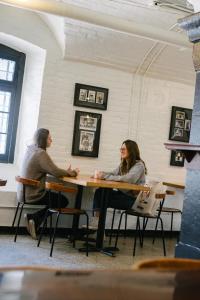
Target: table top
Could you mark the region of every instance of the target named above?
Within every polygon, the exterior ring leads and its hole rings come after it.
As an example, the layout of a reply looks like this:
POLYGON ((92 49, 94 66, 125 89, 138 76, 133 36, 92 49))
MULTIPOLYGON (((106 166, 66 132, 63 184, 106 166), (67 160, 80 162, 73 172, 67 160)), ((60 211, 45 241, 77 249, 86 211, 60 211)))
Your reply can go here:
POLYGON ((87 175, 80 175, 82 176, 74 177, 65 177, 64 176, 63 181, 70 183, 87 187, 92 187, 111 188, 124 189, 128 190, 141 191, 149 191, 149 187, 144 186, 140 185, 133 184, 122 182, 110 181, 106 180, 94 179, 87 175))
POLYGON ((178 300, 199 299, 200 289, 200 270, 180 271, 169 271, 147 270, 136 271, 130 270, 90 270, 80 271, 76 270, 56 271, 42 271, 20 270, 14 270, 10 271, 4 271, 0 272, 0 299, 35 300, 85 300, 111 300, 133 300, 178 300))

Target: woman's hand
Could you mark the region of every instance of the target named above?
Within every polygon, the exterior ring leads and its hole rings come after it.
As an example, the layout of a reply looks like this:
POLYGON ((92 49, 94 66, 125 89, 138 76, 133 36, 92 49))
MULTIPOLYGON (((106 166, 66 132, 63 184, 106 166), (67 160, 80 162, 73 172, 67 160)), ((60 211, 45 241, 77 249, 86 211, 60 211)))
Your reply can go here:
POLYGON ((79 168, 75 168, 74 171, 75 171, 77 175, 75 176, 78 176, 80 172, 80 169, 79 168))
POLYGON ((67 169, 67 171, 69 174, 74 172, 77 174, 74 176, 78 176, 80 172, 80 169, 78 168, 72 169, 71 167, 71 163, 67 169))

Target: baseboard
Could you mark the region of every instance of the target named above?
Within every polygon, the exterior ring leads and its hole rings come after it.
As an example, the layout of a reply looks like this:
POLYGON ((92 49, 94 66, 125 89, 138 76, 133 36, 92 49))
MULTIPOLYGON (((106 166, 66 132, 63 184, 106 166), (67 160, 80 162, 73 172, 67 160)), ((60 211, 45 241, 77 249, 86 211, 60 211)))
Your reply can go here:
MULTIPOLYGON (((127 229, 125 233, 125 230, 121 230, 120 229, 119 236, 125 236, 130 237, 135 236, 136 230, 131 229, 127 229)), ((154 230, 147 230, 144 232, 144 236, 148 237, 152 237, 156 236, 157 237, 161 237, 161 231, 159 230, 155 232, 154 230)), ((180 232, 181 231, 164 231, 164 236, 167 237, 172 237, 177 238, 179 236, 180 232)), ((111 230, 110 229, 106 229, 106 235, 110 235, 111 234, 111 230)), ((117 232, 117 229, 114 229, 112 233, 113 236, 116 236, 117 232)))
MULTIPOLYGON (((72 234, 72 228, 57 228, 57 230, 56 235, 60 237, 65 237, 71 234, 72 234)), ((0 226, 0 235, 6 234, 10 235, 14 235, 16 229, 8 226, 0 226)), ((125 230, 120 230, 119 235, 120 236, 124 236, 131 237, 135 235, 136 232, 137 231, 128 229, 125 234, 125 230)), ((147 237, 151 237, 155 236, 157 237, 161 237, 161 232, 159 231, 155 232, 154 230, 147 230, 144 235, 147 237)), ((180 232, 178 231, 165 231, 164 234, 165 237, 172 237, 176 238, 179 236, 180 232)), ((20 227, 19 230, 18 234, 21 235, 27 235, 27 231, 26 227, 20 227)), ((82 236, 85 232, 85 229, 78 229, 78 233, 82 236)), ((111 230, 110 229, 106 229, 105 232, 106 236, 108 236, 111 234, 111 230)), ((113 237, 116 236, 117 232, 117 231, 115 228, 112 233, 113 237)), ((45 230, 45 234, 49 234, 49 228, 48 228, 46 229, 45 230)), ((95 232, 91 230, 91 233, 95 232)))

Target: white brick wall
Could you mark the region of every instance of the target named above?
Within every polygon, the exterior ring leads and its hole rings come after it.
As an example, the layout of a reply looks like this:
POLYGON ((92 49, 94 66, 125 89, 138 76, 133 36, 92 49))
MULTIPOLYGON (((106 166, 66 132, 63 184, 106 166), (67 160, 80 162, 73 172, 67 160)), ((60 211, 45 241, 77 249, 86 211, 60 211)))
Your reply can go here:
MULTIPOLYGON (((141 78, 125 72, 98 66, 63 60, 53 36, 38 17, 30 12, 25 12, 12 8, 5 7, 0 12, 0 17, 5 33, 17 36, 46 50, 46 61, 44 73, 39 114, 38 126, 50 128, 53 139, 53 143, 50 152, 54 160, 59 166, 64 167, 70 163, 75 167, 80 167, 82 173, 92 174, 95 169, 112 170, 119 162, 119 148, 123 140, 127 138, 135 139, 139 144, 142 156, 146 163, 150 176, 159 177, 166 180, 183 181, 185 176, 185 169, 169 166, 169 151, 165 150, 163 144, 168 138, 170 122, 171 106, 174 105, 192 108, 194 88, 190 86, 182 85, 174 82, 164 81, 148 78, 141 78), (99 158, 88 158, 71 156, 72 141, 75 110, 81 110, 102 113, 102 123, 99 154, 99 158), (107 111, 87 109, 73 106, 74 86, 76 82, 109 88, 108 107, 107 111), (17 27, 12 19, 6 18, 1 19, 1 14, 5 16, 12 13, 17 21, 17 27)), ((9 182, 7 189, 13 189, 13 179, 19 168, 0 164, 0 177, 6 174, 9 182), (9 168, 9 172, 4 171, 9 168)), ((18 136, 23 136, 25 122, 18 128, 18 136)), ((34 123, 33 128, 37 126, 37 111, 36 109, 34 123)), ((28 143, 33 135, 31 130, 30 136, 26 136, 28 143)), ((91 204, 90 199, 92 195, 87 199, 87 205, 91 204)), ((16 154, 16 161, 19 156, 21 152, 16 154)), ((33 82, 39 79, 34 77, 33 82)), ((177 223, 175 228, 180 225, 177 223)))

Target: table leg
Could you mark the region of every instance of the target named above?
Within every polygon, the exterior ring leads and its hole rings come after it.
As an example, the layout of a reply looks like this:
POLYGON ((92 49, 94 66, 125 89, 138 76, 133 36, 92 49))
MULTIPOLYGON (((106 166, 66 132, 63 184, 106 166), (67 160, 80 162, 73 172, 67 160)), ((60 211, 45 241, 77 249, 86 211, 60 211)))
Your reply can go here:
MULTIPOLYGON (((74 207, 78 209, 81 209, 82 198, 83 190, 83 186, 78 185, 78 189, 75 201, 75 203, 74 207)), ((72 234, 70 238, 71 241, 75 240, 74 239, 74 235, 73 233, 77 232, 77 231, 79 224, 79 220, 80 216, 79 215, 75 215, 73 216, 72 229, 72 234)), ((76 236, 75 239, 77 236, 76 234, 76 236)))
MULTIPOLYGON (((115 252, 114 254, 113 251, 117 251, 119 249, 112 247, 103 247, 104 235, 105 227, 106 215, 109 197, 110 195, 110 189, 108 188, 102 188, 101 201, 100 214, 98 227, 97 234, 96 242, 96 246, 90 245, 89 246, 89 252, 100 252, 109 256, 113 257, 115 256, 115 252)), ((78 250, 84 252, 86 251, 85 247, 78 250)))
POLYGON ((97 234, 96 247, 98 249, 100 249, 100 252, 106 254, 106 255, 114 257, 115 255, 114 251, 118 251, 119 249, 115 247, 103 247, 104 238, 105 226, 106 218, 108 203, 110 195, 110 188, 104 188, 106 189, 102 189, 102 199, 101 203, 100 212, 99 222, 97 234))

